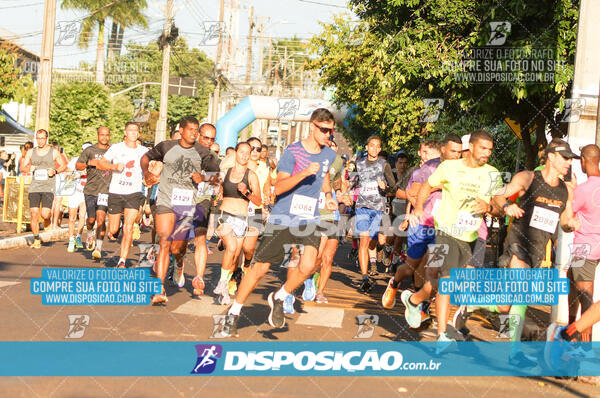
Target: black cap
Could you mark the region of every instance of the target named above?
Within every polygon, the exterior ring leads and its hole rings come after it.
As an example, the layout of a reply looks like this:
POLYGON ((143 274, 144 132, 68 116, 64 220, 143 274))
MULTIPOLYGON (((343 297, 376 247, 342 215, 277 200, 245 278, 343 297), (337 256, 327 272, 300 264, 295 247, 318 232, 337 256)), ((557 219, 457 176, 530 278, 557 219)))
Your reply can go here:
POLYGON ((579 156, 572 152, 572 151, 569 145, 565 142, 559 145, 550 147, 546 149, 546 153, 557 153, 561 154, 564 158, 569 159, 580 159, 580 156, 579 156))

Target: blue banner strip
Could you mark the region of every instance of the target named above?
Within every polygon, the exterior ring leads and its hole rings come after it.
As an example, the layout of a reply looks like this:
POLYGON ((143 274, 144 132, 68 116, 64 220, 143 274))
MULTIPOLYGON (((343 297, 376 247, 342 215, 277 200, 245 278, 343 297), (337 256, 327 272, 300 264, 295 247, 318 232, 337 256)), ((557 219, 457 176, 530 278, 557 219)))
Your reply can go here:
POLYGON ((555 343, 553 353, 569 351, 569 355, 554 356, 554 369, 547 367, 544 358, 546 342, 523 342, 519 344, 521 351, 535 360, 536 366, 529 369, 508 362, 512 342, 459 342, 452 352, 436 355, 436 342, 235 342, 215 340, 208 342, 0 342, 0 352, 5 360, 0 362, 0 376, 187 376, 192 375, 235 376, 488 376, 571 376, 600 374, 600 356, 593 350, 600 350, 600 343, 587 343, 579 348, 571 343, 555 343))

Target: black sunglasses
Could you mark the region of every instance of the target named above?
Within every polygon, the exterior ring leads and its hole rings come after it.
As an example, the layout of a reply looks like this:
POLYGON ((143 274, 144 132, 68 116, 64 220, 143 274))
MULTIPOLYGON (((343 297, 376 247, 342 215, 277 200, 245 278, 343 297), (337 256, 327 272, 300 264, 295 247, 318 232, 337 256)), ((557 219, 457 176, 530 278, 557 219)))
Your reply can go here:
POLYGON ((215 137, 202 136, 200 137, 206 140, 215 141, 215 137))
POLYGON ((313 122, 312 123, 322 132, 320 133, 331 135, 334 133, 334 128, 328 128, 322 127, 313 122))
POLYGON ((262 148, 262 147, 251 146, 251 152, 257 151, 255 152, 261 152, 262 148))

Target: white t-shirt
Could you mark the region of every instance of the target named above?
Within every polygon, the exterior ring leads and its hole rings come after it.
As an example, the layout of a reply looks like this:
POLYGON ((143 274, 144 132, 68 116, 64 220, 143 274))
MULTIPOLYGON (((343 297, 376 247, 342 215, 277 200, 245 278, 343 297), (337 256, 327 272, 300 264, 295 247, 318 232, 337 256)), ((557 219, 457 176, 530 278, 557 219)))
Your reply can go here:
POLYGON ((140 159, 149 149, 141 145, 134 148, 127 147, 123 141, 110 147, 104 155, 105 159, 114 164, 122 163, 126 166, 121 173, 113 170, 112 179, 109 188, 109 193, 114 194, 127 195, 142 191, 143 174, 140 165, 140 159))

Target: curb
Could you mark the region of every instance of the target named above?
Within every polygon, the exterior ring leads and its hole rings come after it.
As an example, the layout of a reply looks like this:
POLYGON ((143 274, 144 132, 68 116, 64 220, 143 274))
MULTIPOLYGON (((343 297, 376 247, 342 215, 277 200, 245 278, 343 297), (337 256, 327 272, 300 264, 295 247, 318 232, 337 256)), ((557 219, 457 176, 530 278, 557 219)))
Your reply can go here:
MULTIPOLYGON (((0 241, 0 250, 27 247, 33 242, 33 234, 27 234, 23 235, 4 239, 0 241)), ((56 230, 46 231, 39 233, 42 242, 47 242, 60 240, 68 237, 68 228, 61 228, 56 230)))

